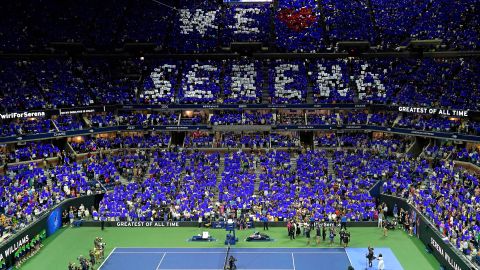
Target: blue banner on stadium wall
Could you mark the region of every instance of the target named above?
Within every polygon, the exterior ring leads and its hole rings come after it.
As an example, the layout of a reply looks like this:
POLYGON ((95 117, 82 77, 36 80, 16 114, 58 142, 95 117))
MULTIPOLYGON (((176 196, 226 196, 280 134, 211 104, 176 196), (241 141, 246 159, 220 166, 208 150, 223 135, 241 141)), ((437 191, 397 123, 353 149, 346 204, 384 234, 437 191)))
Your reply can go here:
POLYGON ((56 231, 62 227, 62 208, 60 207, 58 207, 51 211, 51 212, 48 217, 47 222, 47 228, 46 230, 47 236, 53 235, 56 231))
POLYGON ((370 188, 369 192, 370 196, 374 197, 378 197, 380 196, 381 188, 384 182, 383 180, 379 180, 381 181, 377 181, 372 188, 370 188))

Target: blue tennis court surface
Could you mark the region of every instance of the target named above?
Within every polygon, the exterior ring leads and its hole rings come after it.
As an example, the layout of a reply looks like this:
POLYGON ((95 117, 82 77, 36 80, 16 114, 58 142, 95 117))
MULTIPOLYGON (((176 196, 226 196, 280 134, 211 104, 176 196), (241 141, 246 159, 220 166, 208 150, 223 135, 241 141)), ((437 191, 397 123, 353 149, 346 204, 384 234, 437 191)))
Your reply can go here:
MULTIPOLYGON (((344 248, 232 248, 230 252, 237 260, 237 269, 252 270, 344 270, 351 264, 356 269, 365 269, 365 249, 344 248)), ((223 270, 226 253, 226 248, 114 248, 99 269, 104 270, 128 270, 132 269, 153 270, 223 270)), ((389 249, 381 249, 386 262, 390 265, 386 270, 403 270, 393 254, 389 249)))
MULTIPOLYGON (((367 248, 346 248, 346 251, 350 259, 351 265, 356 269, 364 269, 368 266, 366 256, 367 252, 367 248)), ((402 266, 393 253, 390 248, 379 248, 375 247, 374 252, 375 256, 382 254, 383 259, 384 257, 385 270, 403 270, 402 266)), ((371 268, 367 267, 368 270, 377 270, 378 261, 376 259, 371 268)))

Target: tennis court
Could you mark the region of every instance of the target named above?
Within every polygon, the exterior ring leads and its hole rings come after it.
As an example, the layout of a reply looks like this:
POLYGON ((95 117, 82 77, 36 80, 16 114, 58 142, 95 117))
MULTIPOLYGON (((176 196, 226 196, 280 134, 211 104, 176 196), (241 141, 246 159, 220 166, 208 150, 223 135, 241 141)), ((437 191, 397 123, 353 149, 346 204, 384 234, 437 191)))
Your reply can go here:
MULTIPOLYGON (((238 269, 253 270, 344 270, 351 264, 355 269, 365 268, 365 249, 357 248, 242 248, 232 247, 229 254, 234 256, 237 260, 236 264, 238 269)), ((157 270, 223 270, 227 252, 227 248, 114 248, 99 269, 104 270, 121 270, 134 269, 157 270)), ((377 248, 377 252, 382 253, 389 266, 387 270, 404 270, 389 248, 377 248)))

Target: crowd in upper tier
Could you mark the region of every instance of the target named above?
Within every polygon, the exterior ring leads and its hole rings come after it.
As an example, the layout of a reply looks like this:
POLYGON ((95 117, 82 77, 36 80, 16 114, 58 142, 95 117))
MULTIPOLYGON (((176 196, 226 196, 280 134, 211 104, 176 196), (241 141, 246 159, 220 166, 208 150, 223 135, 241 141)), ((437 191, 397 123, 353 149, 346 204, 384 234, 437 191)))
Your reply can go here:
POLYGON ((160 135, 142 136, 122 136, 111 138, 91 138, 81 142, 71 142, 72 148, 78 153, 85 153, 98 151, 103 150, 125 148, 164 148, 168 146, 170 142, 171 136, 168 134, 158 134, 160 135))
POLYGON ((429 157, 437 159, 451 159, 459 161, 469 162, 476 165, 480 167, 480 151, 476 148, 468 147, 461 147, 456 145, 448 144, 441 145, 430 145, 426 147, 424 152, 426 157, 429 157))
POLYGON ((44 159, 56 157, 61 153, 59 147, 50 143, 39 141, 41 142, 28 142, 24 145, 20 145, 8 152, 5 157, 1 157, 9 163, 34 160, 40 159, 44 159))
POLYGON ((1 136, 11 136, 18 135, 31 134, 46 133, 55 130, 50 119, 46 119, 42 117, 41 118, 23 119, 16 119, 13 121, 8 121, 2 122, 0 128, 1 136))
MULTIPOLYGON (((41 60, 0 60, 0 109, 10 111, 38 110, 97 105, 113 105, 144 104, 149 105, 172 104, 259 104, 297 104, 302 103, 315 104, 352 103, 397 105, 479 110, 480 64, 474 59, 454 58, 416 59, 394 58, 346 59, 291 60, 254 60, 250 59, 217 61, 207 60, 147 61, 98 59, 94 60, 53 59, 41 60)), ((58 125, 65 129, 75 128, 78 119, 64 117, 59 119, 58 125)), ((33 122, 31 128, 48 128, 33 122)), ((12 133, 16 127, 10 127, 12 133)))
POLYGON ((126 0, 84 1, 80 4, 67 2, 60 4, 53 0, 41 0, 39 1, 11 1, 2 5, 1 13, 2 21, 0 28, 0 50, 11 51, 42 51, 52 42, 81 42, 87 47, 102 50, 110 50, 121 47, 128 42, 150 42, 165 50, 179 52, 192 52, 213 51, 234 41, 253 41, 262 42, 283 51, 297 51, 306 52, 330 50, 341 40, 368 40, 373 46, 391 50, 413 39, 442 39, 446 49, 478 49, 480 44, 478 27, 480 20, 478 1, 472 0, 451 1, 403 0, 394 2, 383 0, 361 1, 333 0, 280 0, 275 4, 229 5, 217 0, 189 1, 177 0, 169 1, 167 6, 154 2, 130 2, 126 0), (31 10, 38 11, 32 15, 31 10))

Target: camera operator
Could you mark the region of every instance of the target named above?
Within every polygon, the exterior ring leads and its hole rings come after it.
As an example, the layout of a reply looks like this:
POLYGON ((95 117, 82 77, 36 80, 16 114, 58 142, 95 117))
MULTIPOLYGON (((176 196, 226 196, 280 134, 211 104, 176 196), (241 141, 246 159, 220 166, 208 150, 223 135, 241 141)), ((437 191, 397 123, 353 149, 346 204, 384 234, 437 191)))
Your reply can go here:
POLYGON ((100 237, 96 237, 94 240, 94 247, 95 249, 99 249, 100 243, 100 237))
POLYGON ((103 242, 103 238, 100 238, 100 255, 101 259, 104 259, 104 252, 106 244, 107 243, 103 242))
POLYGON ((96 263, 95 254, 93 250, 90 250, 89 252, 90 262, 93 267, 96 263))
POLYGON ((238 260, 232 256, 234 255, 230 255, 229 259, 228 260, 228 264, 229 268, 227 269, 231 270, 235 270, 236 268, 235 260, 236 261, 238 260))
POLYGON ((339 233, 340 243, 341 246, 343 244, 345 232, 344 229, 341 229, 339 233))
POLYGON ((369 245, 368 248, 368 252, 366 258, 367 256, 368 262, 369 267, 372 267, 372 263, 375 258, 374 253, 374 248, 369 245))
POLYGON ((103 238, 97 237, 96 237, 94 241, 94 248, 97 260, 105 258, 104 257, 104 251, 106 244, 107 243, 103 242, 103 238))
POLYGON ((80 256, 79 258, 78 256, 79 263, 81 267, 82 270, 88 270, 90 265, 87 259, 81 255, 80 256))
POLYGON ((350 240, 350 232, 346 230, 344 232, 343 239, 343 243, 345 249, 347 247, 350 240))

